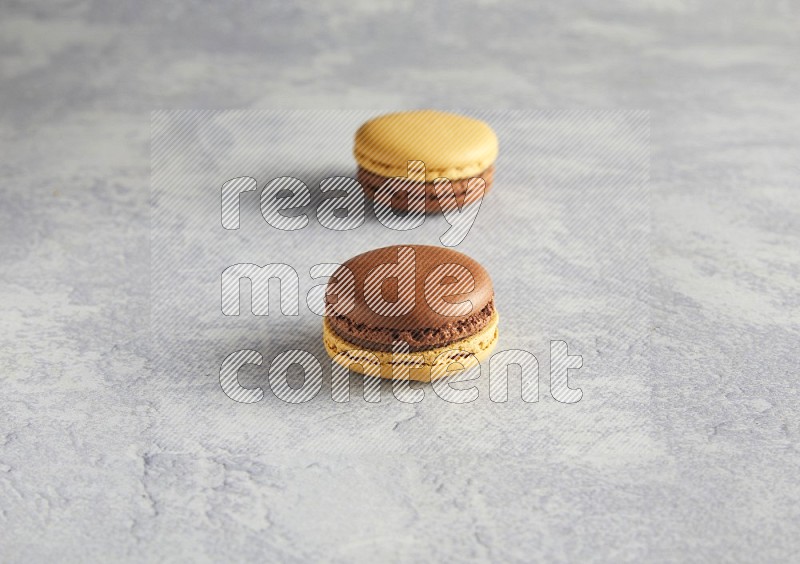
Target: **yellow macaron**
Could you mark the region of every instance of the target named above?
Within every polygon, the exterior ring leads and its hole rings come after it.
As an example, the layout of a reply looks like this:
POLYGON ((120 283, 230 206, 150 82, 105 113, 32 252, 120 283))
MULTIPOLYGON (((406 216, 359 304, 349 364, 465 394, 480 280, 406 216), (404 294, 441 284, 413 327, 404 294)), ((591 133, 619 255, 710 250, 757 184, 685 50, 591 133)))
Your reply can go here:
POLYGON ((409 173, 409 161, 422 161, 425 166, 426 191, 429 203, 426 207, 427 211, 438 211, 438 203, 434 194, 432 181, 443 177, 451 180, 456 199, 463 204, 468 181, 474 178, 483 178, 486 193, 493 182, 494 165, 498 154, 498 138, 490 126, 485 122, 461 115, 433 110, 417 110, 400 112, 383 115, 368 121, 359 128, 355 136, 354 154, 358 167, 357 179, 373 199, 376 192, 389 178, 406 177, 409 173))

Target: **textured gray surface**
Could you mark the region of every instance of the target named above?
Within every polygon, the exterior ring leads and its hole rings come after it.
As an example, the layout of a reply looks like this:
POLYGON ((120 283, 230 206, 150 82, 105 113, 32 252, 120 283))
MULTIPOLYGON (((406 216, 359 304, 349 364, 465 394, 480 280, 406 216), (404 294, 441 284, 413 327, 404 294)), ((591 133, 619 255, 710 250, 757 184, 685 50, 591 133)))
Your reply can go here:
POLYGON ((482 3, 461 11, 443 4, 343 3, 303 9, 286 3, 129 3, 127 9, 98 2, 2 3, 0 139, 3 179, 0 221, 2 326, 0 440, 0 553, 8 561, 263 559, 396 559, 794 561, 800 553, 797 371, 800 220, 798 13, 791 2, 718 2, 482 3), (172 393, 173 381, 156 379, 149 351, 149 111, 161 108, 396 108, 420 106, 495 108, 595 107, 651 110, 651 373, 633 390, 584 387, 588 396, 574 406, 535 404, 528 428, 505 427, 502 410, 464 430, 464 445, 415 447, 414 439, 431 432, 430 419, 395 410, 396 404, 308 404, 308 426, 277 438, 257 422, 273 405, 256 404, 249 428, 236 424, 243 408, 201 381, 190 396, 172 393), (315 441, 314 429, 346 430, 359 417, 373 432, 341 454, 315 441), (470 438, 487 433, 507 438, 490 448, 470 438), (598 406, 589 391, 613 398, 598 406))

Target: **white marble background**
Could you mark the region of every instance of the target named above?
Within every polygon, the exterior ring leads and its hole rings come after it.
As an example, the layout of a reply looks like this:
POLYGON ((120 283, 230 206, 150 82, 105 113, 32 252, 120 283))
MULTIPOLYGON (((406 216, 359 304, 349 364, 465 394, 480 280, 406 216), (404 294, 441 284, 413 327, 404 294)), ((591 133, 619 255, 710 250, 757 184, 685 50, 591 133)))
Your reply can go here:
MULTIPOLYGON (((787 1, 485 2, 456 7, 444 2, 259 3, 26 1, 0 3, 0 273, 0 390, 0 560, 14 562, 262 560, 403 561, 435 560, 556 561, 797 561, 800 555, 797 357, 800 260, 800 85, 798 4, 787 1), (375 442, 385 438, 392 448, 335 453, 295 434, 273 451, 247 449, 248 439, 268 435, 270 428, 198 425, 184 396, 156 396, 149 350, 149 142, 151 110, 177 108, 400 108, 422 106, 476 108, 614 108, 651 110, 651 371, 632 400, 620 391, 618 403, 554 410, 563 420, 534 416, 541 437, 507 441, 526 448, 414 450, 413 438, 429 431, 424 417, 371 414, 375 442), (236 434, 236 445, 219 439, 236 434)), ((352 426, 364 404, 352 403, 329 420, 312 419, 308 426, 352 426)), ((503 433, 497 421, 481 420, 482 432, 503 433)))

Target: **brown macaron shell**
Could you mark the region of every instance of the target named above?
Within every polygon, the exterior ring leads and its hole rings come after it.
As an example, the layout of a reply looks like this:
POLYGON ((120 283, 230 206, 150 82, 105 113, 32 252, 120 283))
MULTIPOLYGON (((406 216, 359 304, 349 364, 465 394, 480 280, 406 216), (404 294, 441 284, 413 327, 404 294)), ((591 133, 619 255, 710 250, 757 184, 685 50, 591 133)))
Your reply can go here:
MULTIPOLYGON (((467 178, 452 180, 452 190, 459 207, 478 201, 489 192, 493 182, 494 170, 494 164, 474 177, 484 180, 484 191, 473 190, 469 198, 466 197, 468 184, 473 178, 467 178)), ((361 184, 369 198, 374 201, 379 188, 392 178, 382 176, 358 166, 356 180, 361 184)), ((425 213, 438 213, 442 210, 442 206, 436 194, 433 182, 425 182, 425 213)), ((407 210, 406 198, 393 198, 390 204, 393 209, 407 210)))
MULTIPOLYGON (((399 245, 372 250, 352 258, 341 265, 352 272, 355 284, 354 307, 345 313, 338 314, 331 304, 338 302, 339 282, 349 279, 341 270, 334 274, 328 287, 328 322, 332 330, 342 338, 356 345, 373 350, 390 351, 394 341, 401 340, 408 343, 411 351, 419 351, 440 347, 476 334, 486 327, 495 312, 492 282, 486 270, 471 258, 454 250, 435 246, 413 245, 399 245), (413 251, 414 270, 409 273, 414 276, 413 291, 413 309, 398 315, 382 315, 371 308, 365 296, 365 283, 371 272, 382 265, 398 262, 401 248, 406 257, 410 256, 408 249, 413 251), (469 271, 475 286, 459 286, 465 292, 452 294, 445 291, 434 309, 428 302, 425 291, 426 280, 433 270, 442 265, 458 265, 469 271), (462 306, 466 310, 460 315, 443 315, 441 303, 456 304, 467 300, 472 307, 462 306)), ((380 292, 385 303, 398 300, 398 280, 390 277, 380 285, 380 292)), ((434 272, 428 285, 452 284, 460 276, 441 278, 434 272)), ((410 289, 409 280, 399 281, 410 289)))

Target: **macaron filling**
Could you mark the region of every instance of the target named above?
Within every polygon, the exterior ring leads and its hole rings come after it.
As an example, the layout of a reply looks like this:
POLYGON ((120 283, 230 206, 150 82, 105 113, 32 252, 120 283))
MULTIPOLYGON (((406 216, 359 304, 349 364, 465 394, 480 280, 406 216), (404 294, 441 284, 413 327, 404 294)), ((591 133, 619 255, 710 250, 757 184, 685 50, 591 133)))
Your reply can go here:
POLYGON ((328 316, 328 322, 333 332, 353 344, 373 350, 386 351, 391 351, 393 342, 399 340, 407 342, 412 352, 428 350, 441 347, 479 333, 489 324, 495 312, 493 298, 479 311, 467 317, 449 322, 441 326, 410 329, 401 329, 389 327, 369 326, 363 323, 355 323, 346 316, 328 316))

